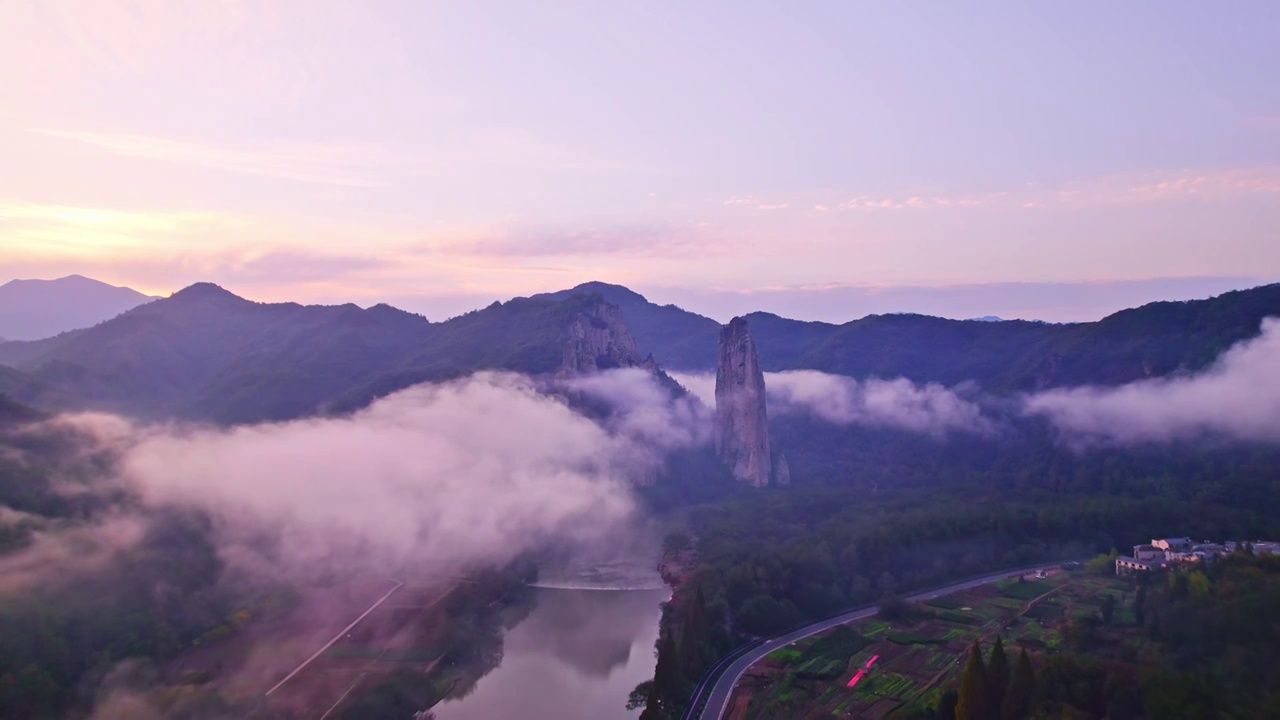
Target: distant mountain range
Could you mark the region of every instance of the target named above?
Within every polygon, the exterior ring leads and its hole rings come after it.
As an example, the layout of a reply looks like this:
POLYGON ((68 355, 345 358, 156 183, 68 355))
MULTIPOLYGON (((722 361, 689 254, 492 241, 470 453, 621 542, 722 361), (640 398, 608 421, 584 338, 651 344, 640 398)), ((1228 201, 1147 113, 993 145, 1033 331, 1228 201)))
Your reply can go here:
POLYGON ((126 287, 118 287, 78 275, 72 275, 54 280, 13 280, 0 286, 0 339, 15 340, 33 340, 52 336, 62 332, 92 326, 155 299, 126 287))
POLYGON ((175 416, 231 423, 276 420, 359 407, 374 398, 420 382, 449 379, 486 368, 548 374, 569 366, 575 369, 636 365, 642 363, 617 311, 595 295, 578 295, 566 301, 518 298, 439 323, 384 305, 370 307, 254 303, 209 283, 200 283, 95 326, 32 342, 11 342, 0 345, 0 376, 0 390, 23 402, 50 409, 95 408, 152 418, 175 416))
MULTIPOLYGON (((1280 314, 1280 283, 1194 301, 1158 302, 1119 312, 1093 323, 1056 324, 1017 320, 953 320, 914 314, 873 315, 842 324, 798 321, 759 311, 746 316, 760 350, 761 363, 766 371, 809 369, 856 377, 905 377, 915 381, 954 385, 970 379, 995 392, 1081 384, 1113 384, 1204 367, 1234 342, 1258 334, 1262 318, 1280 314)), ((671 305, 659 306, 623 286, 588 282, 572 289, 537 297, 561 299, 584 293, 596 293, 622 310, 642 353, 652 353, 663 368, 686 371, 714 370, 719 323, 671 305)))
MULTIPOLYGON (((649 353, 666 369, 699 372, 714 371, 720 323, 672 305, 657 305, 623 286, 592 282, 559 292, 514 299, 438 323, 388 306, 313 306, 253 303, 212 284, 200 283, 91 327, 36 341, 0 343, 0 392, 45 409, 97 408, 147 417, 186 417, 229 423, 281 419, 358 407, 379 396, 419 382, 447 379, 483 369, 503 369, 535 374, 641 364, 649 353)), ((1280 283, 1196 301, 1153 303, 1090 323, 1054 324, 1023 321, 952 320, 911 314, 874 315, 840 325, 792 320, 763 312, 746 315, 766 371, 810 369, 855 377, 896 377, 952 385, 971 380, 996 393, 1078 384, 1113 384, 1204 367, 1231 344, 1257 334, 1263 317, 1280 314, 1280 283)))

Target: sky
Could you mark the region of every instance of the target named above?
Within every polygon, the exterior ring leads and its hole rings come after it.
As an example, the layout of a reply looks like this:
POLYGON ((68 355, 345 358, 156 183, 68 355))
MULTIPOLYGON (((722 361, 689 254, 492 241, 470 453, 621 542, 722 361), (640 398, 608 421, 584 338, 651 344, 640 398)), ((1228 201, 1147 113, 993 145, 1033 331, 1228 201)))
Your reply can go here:
POLYGON ((82 274, 159 295, 205 279, 259 301, 394 303, 436 318, 513 297, 602 279, 718 317, 753 308, 830 321, 897 309, 946 315, 1089 319, 1144 300, 1200 296, 1280 280, 1280 9, 1275 2, 876 3, 864 2, 329 2, 318 0, 183 3, 13 0, 0 5, 0 280, 82 274))

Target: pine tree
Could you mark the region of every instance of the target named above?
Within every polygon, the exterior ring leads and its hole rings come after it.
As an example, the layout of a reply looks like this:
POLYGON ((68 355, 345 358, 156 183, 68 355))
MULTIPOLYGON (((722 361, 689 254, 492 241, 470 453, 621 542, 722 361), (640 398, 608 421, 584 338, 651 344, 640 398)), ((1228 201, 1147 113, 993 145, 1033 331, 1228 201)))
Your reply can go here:
POLYGON ((665 720, 674 716, 673 709, 683 700, 685 693, 685 680, 680 667, 680 659, 677 646, 671 633, 663 633, 658 643, 657 660, 652 690, 644 711, 641 716, 642 720, 665 720))
POLYGON ((955 720, 956 716, 956 707, 958 703, 958 692, 954 689, 947 689, 940 698, 936 714, 939 720, 955 720))
POLYGON ((1000 713, 1005 694, 1010 680, 1010 672, 1008 659, 1003 644, 1001 636, 997 635, 991 654, 987 669, 988 686, 989 716, 994 720, 1000 720, 1000 713))
POLYGON ((711 630, 704 596, 700 585, 695 587, 689 602, 680 647, 683 670, 689 679, 695 681, 700 678, 709 663, 708 652, 711 636, 711 630))
POLYGON ((1145 585, 1140 585, 1136 593, 1134 601, 1133 608, 1137 625, 1143 626, 1145 622, 1146 600, 1146 589, 1145 585))
POLYGON ((966 666, 963 672, 958 701, 955 714, 956 720, 989 720, 988 685, 980 644, 976 641, 971 648, 966 666))
POLYGON ((1033 669, 1025 649, 1019 653, 1003 702, 1002 715, 1003 720, 1025 720, 1031 709, 1031 704, 1034 694, 1035 679, 1033 669))

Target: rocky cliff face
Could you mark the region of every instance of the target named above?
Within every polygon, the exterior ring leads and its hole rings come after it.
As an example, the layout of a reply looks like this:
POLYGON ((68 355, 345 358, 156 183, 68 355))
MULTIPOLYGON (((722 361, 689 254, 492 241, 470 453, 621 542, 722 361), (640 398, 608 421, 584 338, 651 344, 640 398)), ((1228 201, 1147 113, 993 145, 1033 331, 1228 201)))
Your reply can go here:
POLYGON ((572 317, 563 329, 563 357, 560 372, 571 374, 623 367, 645 366, 646 359, 640 357, 635 340, 623 319, 622 310, 608 303, 601 301, 587 307, 572 317))
POLYGON ((716 450, 738 479, 757 487, 768 485, 772 474, 772 461, 767 423, 765 387, 756 347, 744 318, 738 317, 721 328, 716 384, 716 450))

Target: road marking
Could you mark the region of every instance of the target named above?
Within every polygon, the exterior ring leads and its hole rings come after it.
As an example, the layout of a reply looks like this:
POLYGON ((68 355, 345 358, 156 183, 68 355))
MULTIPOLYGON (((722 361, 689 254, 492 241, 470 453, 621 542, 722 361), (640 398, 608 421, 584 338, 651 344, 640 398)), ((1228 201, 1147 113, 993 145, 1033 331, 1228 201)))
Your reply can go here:
POLYGON ((264 696, 269 696, 294 677, 349 632, 366 617, 375 610, 393 594, 404 586, 403 582, 397 581, 396 585, 373 604, 351 623, 336 635, 310 657, 297 667, 278 683, 266 692, 264 696))
POLYGON ((362 672, 357 676, 357 678, 351 685, 326 712, 321 716, 319 720, 326 720, 334 710, 336 710, 346 698, 364 678, 365 674, 366 673, 362 672))

